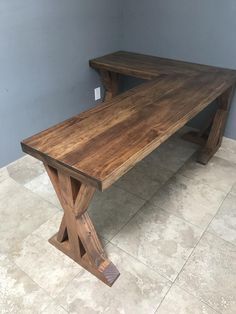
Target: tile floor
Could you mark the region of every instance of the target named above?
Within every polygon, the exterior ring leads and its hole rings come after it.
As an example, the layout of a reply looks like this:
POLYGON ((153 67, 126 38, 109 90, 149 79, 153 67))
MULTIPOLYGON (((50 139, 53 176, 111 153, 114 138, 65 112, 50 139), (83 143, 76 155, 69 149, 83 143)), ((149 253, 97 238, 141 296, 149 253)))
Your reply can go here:
POLYGON ((90 214, 110 258, 121 272, 121 276, 111 289, 106 286, 48 243, 47 239, 57 231, 62 217, 62 210, 41 163, 31 157, 26 156, 0 170, 0 313, 33 313, 57 314, 64 313, 152 314, 197 314, 236 313, 236 141, 224 140, 222 147, 206 167, 195 162, 196 146, 183 141, 175 135, 114 185, 104 193, 97 192, 89 209, 90 214))

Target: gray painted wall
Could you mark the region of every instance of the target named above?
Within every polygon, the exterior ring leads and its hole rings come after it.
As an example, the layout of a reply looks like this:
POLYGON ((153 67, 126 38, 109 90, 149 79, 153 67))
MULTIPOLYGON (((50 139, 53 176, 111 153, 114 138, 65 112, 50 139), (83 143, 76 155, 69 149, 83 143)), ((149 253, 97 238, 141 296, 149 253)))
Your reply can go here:
POLYGON ((110 0, 102 0, 98 1, 90 0, 26 0, 22 1, 16 0, 0 0, 0 138, 0 167, 16 159, 21 156, 20 141, 24 138, 90 107, 95 104, 94 100, 93 89, 101 84, 98 75, 88 67, 88 59, 120 49, 122 37, 122 1, 110 0))
MULTIPOLYGON (((124 44, 124 49, 134 51, 190 61, 231 68, 236 69, 236 0, 230 0, 224 1, 220 0, 128 0, 125 5, 124 14, 124 27, 125 31, 124 44)), ((232 138, 236 139, 236 98, 235 96, 225 135, 232 138)), ((200 120, 205 117, 201 115, 200 120)), ((197 120, 194 125, 199 124, 197 120)))

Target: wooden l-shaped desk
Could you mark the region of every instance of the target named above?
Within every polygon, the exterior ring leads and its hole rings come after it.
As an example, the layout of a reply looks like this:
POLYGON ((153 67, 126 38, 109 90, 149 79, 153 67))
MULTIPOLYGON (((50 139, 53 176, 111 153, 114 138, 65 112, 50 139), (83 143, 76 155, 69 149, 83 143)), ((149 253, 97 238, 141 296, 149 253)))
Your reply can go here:
POLYGON ((236 71, 137 54, 125 52, 118 52, 90 61, 90 66, 99 71, 106 91, 106 102, 92 109, 82 113, 27 139, 22 142, 22 150, 43 162, 62 206, 64 210, 64 214, 59 231, 50 241, 56 247, 108 285, 111 286, 119 276, 119 272, 108 258, 102 246, 87 212, 88 206, 97 188, 102 191, 108 188, 136 164, 158 147, 162 143, 215 100, 218 100, 218 108, 215 114, 198 134, 189 134, 188 138, 202 145, 198 160, 205 165, 220 146, 236 81, 236 71), (120 75, 127 75, 149 80, 137 87, 122 94, 118 95, 118 83, 120 75))

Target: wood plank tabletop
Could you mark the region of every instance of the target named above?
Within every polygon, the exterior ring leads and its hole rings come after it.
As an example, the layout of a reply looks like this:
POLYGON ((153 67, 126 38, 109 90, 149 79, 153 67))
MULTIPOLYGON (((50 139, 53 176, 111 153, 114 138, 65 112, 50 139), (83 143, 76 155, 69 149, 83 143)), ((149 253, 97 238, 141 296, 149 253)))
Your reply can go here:
POLYGON ((226 69, 222 68, 199 64, 191 63, 175 60, 146 55, 135 53, 123 51, 119 51, 114 53, 106 55, 102 57, 90 60, 90 66, 95 69, 100 70, 105 70, 121 74, 128 75, 140 78, 147 79, 153 79, 157 77, 162 74, 172 75, 173 74, 184 74, 190 76, 195 75, 200 72, 208 73, 211 72, 217 72, 226 73, 234 78, 235 78, 236 74, 235 70, 226 69))
POLYGON ((162 75, 157 79, 143 84, 116 97, 112 101, 105 103, 65 121, 22 142, 22 150, 44 161, 52 161, 88 179, 90 183, 100 190, 106 189, 137 163, 155 149, 164 141, 184 125, 232 85, 232 76, 225 72, 216 72, 215 71, 191 77, 176 74, 171 76, 162 75))

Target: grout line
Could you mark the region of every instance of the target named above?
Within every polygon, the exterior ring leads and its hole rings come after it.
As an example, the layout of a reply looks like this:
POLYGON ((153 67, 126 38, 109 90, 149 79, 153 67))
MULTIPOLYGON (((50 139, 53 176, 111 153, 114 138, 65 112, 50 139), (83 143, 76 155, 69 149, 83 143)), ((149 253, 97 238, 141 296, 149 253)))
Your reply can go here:
MULTIPOLYGON (((192 256, 201 240, 202 240, 207 231, 207 230, 209 227, 211 223, 215 217, 216 216, 214 216, 209 223, 199 239, 194 247, 192 251, 186 260, 178 274, 175 279, 172 285, 173 286, 175 284, 180 288, 182 289, 182 287, 177 284, 177 281, 180 275, 188 262, 192 256)), ((228 193, 224 199, 221 203, 217 212, 217 214, 219 210, 223 203, 227 197, 229 193, 228 193)), ((211 307, 206 301, 203 302, 207 304, 207 305, 211 307)), ((187 290, 183 290, 185 291, 189 293, 187 290)), ((157 311, 160 307, 160 306, 157 309, 157 311)))
MULTIPOLYGON (((53 301, 51 302, 55 302, 54 298, 50 295, 48 291, 40 285, 19 266, 16 264, 13 258, 8 257, 9 259, 17 268, 19 270, 28 278, 38 287, 53 301)), ((49 305, 45 307, 42 311, 46 310, 51 304, 49 304, 49 305)))
MULTIPOLYGON (((141 212, 142 212, 145 206, 149 204, 151 204, 151 199, 149 200, 147 200, 141 207, 116 233, 109 241, 112 245, 114 245, 130 256, 134 258, 138 261, 163 277, 171 282, 172 282, 169 278, 165 277, 165 276, 146 264, 141 261, 137 258, 132 255, 120 247, 120 246, 113 242, 113 239, 129 224, 131 220, 141 212)), ((159 209, 164 212, 171 215, 184 222, 193 226, 201 231, 201 235, 199 239, 193 249, 194 250, 197 245, 205 232, 207 231, 208 225, 203 229, 202 229, 198 226, 194 224, 167 211, 162 208, 163 207, 158 206, 159 209)), ((222 200, 222 201, 219 206, 219 208, 220 208, 224 201, 227 196, 222 200)), ((211 223, 215 216, 214 214, 209 224, 211 223)), ((189 256, 186 261, 187 261, 192 253, 192 251, 189 256)), ((173 283, 174 283, 178 276, 177 274, 177 276, 173 283)), ((182 267, 180 271, 181 273, 182 269, 182 267)))
POLYGON ((154 269, 142 261, 140 260, 136 257, 132 255, 128 252, 123 249, 116 244, 112 242, 109 243, 113 246, 114 246, 123 252, 127 255, 131 257, 133 259, 140 263, 146 267, 150 270, 152 271, 170 283, 172 287, 173 281, 163 275, 162 273, 154 269))
POLYGON ((220 204, 217 211, 214 216, 214 217, 207 226, 206 231, 208 230, 210 225, 215 217, 217 216, 221 209, 224 203, 231 193, 229 190, 228 194, 227 192, 224 198, 220 204))
POLYGON ((233 191, 234 186, 233 186, 230 192, 231 195, 236 196, 236 192, 233 191))
MULTIPOLYGON (((88 271, 78 264, 79 263, 74 262, 80 267, 81 267, 81 269, 76 275, 71 278, 59 293, 54 296, 56 297, 52 297, 53 301, 56 302, 58 301, 56 300, 59 295, 64 292, 69 285, 79 276, 83 274, 85 270, 86 272, 88 271)), ((64 306, 63 306, 59 303, 60 306, 68 312, 69 311, 65 309, 64 306)), ((73 261, 70 257, 66 256, 69 257, 67 258, 73 261)), ((90 276, 93 276, 90 272, 88 273, 92 275, 90 276)), ((67 302, 66 303, 68 306, 67 302)))
MULTIPOLYGON (((79 267, 81 267, 81 268, 77 274, 70 279, 60 292, 53 296, 43 287, 38 283, 27 273, 17 264, 13 258, 8 257, 11 262, 21 271, 33 282, 42 290, 46 293, 46 295, 50 297, 50 299, 58 305, 62 307, 66 312, 68 312, 61 304, 57 302, 56 298, 60 295, 73 280, 84 271, 84 267, 83 269, 80 265, 75 262, 79 267)), ((52 304, 49 304, 43 311, 48 307, 52 304)), ((68 259, 73 260, 68 257, 68 259)))
POLYGON ((179 273, 178 276, 177 276, 175 281, 177 280, 180 274, 187 263, 188 261, 191 257, 195 251, 195 250, 199 243, 200 242, 207 231, 210 225, 214 219, 220 209, 220 208, 227 197, 229 195, 227 194, 219 206, 218 210, 214 216, 212 218, 206 227, 202 234, 200 238, 197 242, 188 258, 187 259, 185 263, 179 273))
MULTIPOLYGON (((62 305, 57 303, 55 299, 56 298, 52 297, 48 291, 38 283, 28 274, 16 263, 13 256, 12 257, 9 253, 6 255, 9 260, 22 272, 38 287, 46 293, 46 295, 50 297, 53 302, 56 302, 56 304, 60 306, 67 312, 68 312, 62 305)), ((23 241, 28 237, 32 235, 43 225, 50 220, 62 210, 57 208, 59 207, 54 206, 59 210, 51 216, 41 224, 35 229, 25 236, 22 240, 23 241)), ((78 272, 65 286, 62 291, 69 285, 69 283, 83 271, 83 268, 81 268, 78 272)), ((39 235, 36 236, 39 236, 43 241, 47 242, 47 240, 39 235)), ((44 308, 43 311, 47 309, 46 308, 50 306, 52 304, 50 304, 44 308)), ((16 183, 24 187, 25 186, 17 182, 13 179, 16 183)), ((40 198, 44 200, 45 199, 39 196, 40 198)), ((31 191, 31 192, 35 194, 35 193, 31 191)))
POLYGON ((221 314, 222 314, 222 313, 215 309, 204 300, 196 296, 185 289, 181 287, 176 283, 174 284, 181 290, 182 290, 197 300, 202 303, 203 303, 210 308, 216 312, 216 313, 221 314))
MULTIPOLYGON (((179 219, 199 229, 202 233, 199 239, 196 243, 192 250, 192 251, 186 260, 183 266, 176 277, 173 283, 171 284, 173 285, 179 276, 183 269, 195 250, 197 246, 207 231, 209 226, 217 214, 221 207, 223 203, 227 197, 229 193, 225 195, 225 196, 220 203, 218 209, 214 215, 212 215, 212 218, 206 227, 203 229, 196 225, 191 223, 190 222, 171 213, 163 209, 162 207, 158 206, 160 209, 166 213, 170 214, 179 219)), ((149 201, 148 199, 141 207, 117 232, 109 241, 114 245, 129 255, 137 260, 160 275, 171 282, 172 281, 168 278, 167 278, 162 274, 158 272, 154 269, 142 262, 138 259, 121 248, 113 242, 112 242, 115 237, 126 227, 133 218, 139 214, 148 203, 151 203, 151 201, 153 197, 151 197, 149 201)))
MULTIPOLYGON (((204 230, 201 236, 192 250, 192 251, 186 260, 183 266, 173 282, 169 279, 164 276, 160 273, 147 265, 141 261, 124 250, 114 243, 112 241, 122 229, 124 229, 133 218, 139 214, 139 212, 143 211, 143 208, 150 202, 153 197, 169 180, 160 186, 151 198, 147 199, 144 199, 139 196, 120 187, 115 185, 119 189, 123 190, 139 199, 144 201, 144 203, 117 232, 109 241, 106 238, 105 240, 109 242, 105 245, 105 247, 110 243, 124 252, 137 261, 149 268, 156 273, 171 283, 169 288, 165 295, 162 299, 160 303, 155 312, 156 313, 165 299, 173 285, 175 284, 181 289, 185 291, 214 310, 208 303, 199 299, 181 287, 180 288, 176 282, 187 263, 195 251, 199 243, 202 239, 205 234, 208 233, 212 234, 208 229, 213 220, 218 213, 223 203, 230 193, 231 193, 233 186, 229 192, 223 191, 215 188, 205 183, 203 184, 215 189, 217 191, 225 192, 226 195, 218 209, 218 210, 204 230)), ((37 283, 24 271, 17 265, 13 259, 10 259, 14 264, 19 269, 32 281, 41 289, 51 298, 54 303, 55 299, 42 287, 37 283)), ((13 179, 16 182, 38 196, 39 197, 55 206, 58 210, 58 213, 62 209, 54 204, 40 196, 36 193, 26 187, 13 179)), ((174 216, 200 229, 199 226, 197 226, 184 219, 177 216, 163 209, 162 207, 158 206, 161 210, 169 213, 174 216)), ((54 217, 57 213, 55 213, 39 226, 35 230, 28 234, 25 238, 33 233, 44 224, 49 220, 54 217)), ((78 276, 82 273, 83 269, 81 269, 65 286, 62 291, 78 276)), ((213 235, 222 240, 233 245, 235 245, 228 241, 223 239, 217 235, 213 234, 213 235)), ((182 167, 180 167, 172 176, 171 178, 177 174, 182 167)), ((62 307, 67 313, 68 311, 64 307, 59 304, 57 305, 62 307)), ((44 310, 49 306, 51 305, 47 305, 44 310)), ((188 178, 190 177, 184 176, 188 178)), ((193 178, 189 178, 193 180, 193 178)))
MULTIPOLYGON (((221 202, 216 213, 212 218, 208 225, 206 227, 199 239, 194 247, 192 251, 186 260, 184 264, 173 282, 171 287, 175 284, 181 289, 190 294, 191 296, 192 294, 190 293, 186 290, 181 287, 177 284, 177 280, 182 272, 187 263, 195 251, 198 245, 202 239, 205 234, 206 234, 209 227, 211 223, 212 222, 219 211, 224 202, 230 193, 230 191, 224 198, 221 202)), ((209 305, 206 301, 203 301, 199 299, 195 296, 193 296, 197 299, 207 305, 211 308, 216 311, 216 310, 209 305)), ((160 304, 157 308, 155 314, 156 314, 158 310, 163 302, 167 295, 167 293, 164 298, 162 300, 160 304)), ((170 290, 169 288, 169 290, 168 293, 170 290)), ((217 312, 218 314, 218 311, 217 312)))
MULTIPOLYGON (((57 205, 51 201, 50 201, 36 192, 27 187, 23 186, 32 193, 39 197, 44 201, 50 204, 54 207, 58 209, 60 211, 64 210, 63 209, 61 205, 61 207, 57 205)), ((57 198, 56 194, 55 195, 57 198)))
POLYGON ((113 243, 112 240, 123 230, 134 217, 138 215, 138 213, 142 211, 145 206, 149 203, 149 201, 145 201, 143 205, 131 216, 127 222, 123 225, 122 226, 111 238, 109 241, 113 243))
POLYGON ((157 314, 158 309, 160 308, 167 295, 168 295, 174 283, 172 283, 170 287, 162 299, 160 303, 157 307, 154 313, 155 314, 157 314))
POLYGON ((227 243, 228 244, 236 247, 236 244, 233 243, 227 240, 226 240, 220 236, 210 231, 206 230, 205 232, 213 236, 214 237, 215 237, 222 241, 227 243))
MULTIPOLYGON (((41 198, 43 200, 49 203, 60 210, 63 210, 62 206, 59 203, 59 206, 52 202, 52 201, 41 195, 37 192, 33 190, 26 186, 29 184, 33 181, 40 178, 41 176, 46 174, 47 176, 47 178, 49 178, 45 170, 44 172, 40 174, 28 182, 24 184, 19 184, 29 191, 34 194, 41 198)), ((49 181, 49 183, 50 185, 53 190, 53 195, 57 197, 56 198, 58 201, 60 203, 55 191, 51 183, 51 181, 49 181)))
MULTIPOLYGON (((197 158, 196 154, 194 154, 184 163, 182 167, 178 170, 176 174, 183 176, 189 179, 197 181, 217 191, 222 192, 227 194, 231 191, 232 191, 234 184, 236 184, 236 181, 233 183, 230 189, 230 191, 228 190, 219 189, 219 188, 212 185, 206 182, 200 182, 202 181, 195 178, 196 177, 189 176, 184 173, 182 173, 180 171, 183 171, 185 166, 186 163, 187 165, 187 162, 192 162, 190 161, 197 163, 197 165, 201 168, 207 167, 207 165, 202 165, 196 162, 195 156, 197 158), (181 173, 177 173, 179 172, 181 173)), ((234 163, 219 157, 218 157, 214 155, 212 158, 217 157, 218 159, 222 159, 227 162, 230 163, 234 163)))
MULTIPOLYGON (((175 283, 176 285, 176 282, 179 277, 179 276, 189 260, 193 254, 193 253, 195 250, 197 246, 201 240, 203 236, 205 233, 204 231, 203 234, 202 234, 197 242, 194 247, 192 251, 186 260, 179 272, 172 284, 172 287, 175 283)), ((157 307, 156 314, 157 312, 160 307, 160 305, 163 303, 161 302, 162 303, 157 307)), ((164 302, 164 299, 163 300, 164 302)))
MULTIPOLYGON (((146 199, 141 198, 141 197, 136 195, 136 194, 130 192, 116 185, 115 186, 115 187, 120 189, 128 193, 129 193, 138 198, 145 201, 144 203, 132 217, 121 227, 109 241, 111 242, 124 227, 126 227, 127 224, 141 211, 142 211, 146 204, 151 203, 151 201, 157 192, 169 182, 170 180, 179 170, 177 170, 177 172, 173 172, 173 174, 166 182, 161 185, 160 186, 155 192, 148 200, 146 199)), ((160 209, 162 209, 161 207, 160 209)))
MULTIPOLYGON (((199 183, 208 187, 215 190, 216 191, 227 194, 229 193, 228 189, 227 191, 222 189, 220 189, 206 182, 202 182, 202 181, 194 177, 188 176, 184 173, 178 172, 185 169, 184 168, 185 164, 179 169, 179 171, 175 174, 181 176, 199 183)), ((196 163, 197 163, 196 160, 192 160, 196 163)), ((232 190, 233 186, 232 186, 230 191, 232 190)), ((202 165, 200 164, 199 164, 200 166, 202 165)))
MULTIPOLYGON (((182 217, 179 216, 175 213, 173 213, 169 210, 165 209, 162 207, 158 205, 157 207, 161 210, 165 212, 167 214, 175 217, 179 219, 180 220, 181 220, 187 224, 188 224, 198 229, 203 232, 204 231, 205 231, 208 225, 207 226, 203 228, 195 224, 194 224, 191 222, 182 217)), ((212 216, 214 216, 213 214, 212 216)))
POLYGON ((202 181, 186 175, 186 174, 179 173, 178 175, 179 175, 188 179, 193 180, 196 182, 197 181, 201 184, 202 184, 210 188, 215 190, 215 191, 223 193, 228 194, 230 191, 217 188, 218 187, 213 187, 215 186, 208 184, 210 183, 202 182, 202 181))
POLYGON ((154 314, 155 314, 158 309, 162 303, 172 287, 174 283, 170 279, 166 277, 161 273, 151 267, 140 260, 136 257, 132 255, 128 252, 121 248, 117 245, 115 243, 111 242, 110 244, 113 246, 114 246, 123 252, 130 257, 146 267, 167 281, 167 284, 169 284, 169 289, 168 287, 167 291, 163 297, 160 303, 156 309, 153 313, 154 314))
POLYGON ((10 178, 12 180, 17 184, 25 189, 31 193, 32 193, 43 201, 48 203, 52 205, 54 207, 60 210, 63 210, 62 207, 60 207, 49 200, 42 196, 37 192, 34 191, 26 186, 26 185, 30 183, 34 180, 37 179, 44 174, 44 172, 35 177, 33 179, 26 183, 21 183, 17 181, 9 175, 9 177, 8 178, 4 178, 6 179, 10 178))
MULTIPOLYGON (((180 219, 185 222, 203 231, 206 231, 209 226, 209 223, 203 228, 196 224, 195 224, 188 220, 184 218, 179 216, 175 213, 171 212, 171 210, 166 209, 160 205, 156 206, 168 214, 169 214, 176 217, 176 218, 180 219)), ((217 207, 217 209, 215 213, 211 215, 214 219, 215 218, 227 197, 231 194, 236 196, 236 194, 232 193, 231 191, 227 192, 224 191, 224 196, 217 207)), ((202 183, 199 181, 201 184, 209 187, 217 192, 219 192, 223 193, 223 191, 221 190, 216 189, 211 186, 207 185, 209 184, 202 183)), ((150 198, 149 202, 152 203, 152 200, 155 195, 154 196, 150 198)), ((188 177, 184 176, 185 178, 190 179, 188 177)), ((166 183, 167 185, 170 180, 169 180, 166 183)), ((211 224, 212 220, 212 218, 210 221, 211 224)), ((165 185, 164 183, 163 188, 165 185)), ((204 205, 201 206, 205 207, 204 205)), ((191 179, 191 180, 195 180, 193 179, 191 179)))
MULTIPOLYGON (((60 307, 67 313, 69 313, 68 310, 67 311, 64 307, 53 300, 52 299, 53 302, 51 303, 55 303, 56 306, 60 307)), ((45 310, 46 310, 52 305, 50 304, 41 312, 39 313, 43 314, 45 310)))
POLYGON ((229 193, 228 189, 227 191, 213 186, 206 182, 202 182, 202 181, 194 177, 195 178, 186 175, 182 173, 177 173, 176 175, 184 177, 188 179, 196 182, 206 186, 213 190, 217 191, 215 192, 219 192, 227 194, 229 193))

